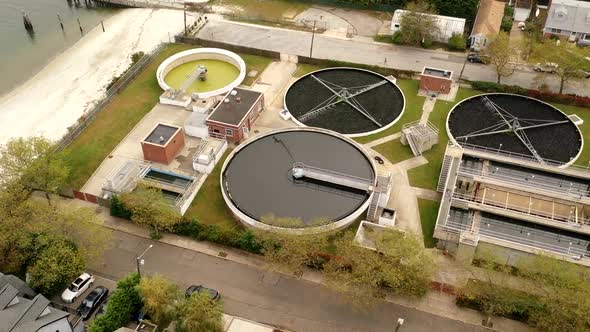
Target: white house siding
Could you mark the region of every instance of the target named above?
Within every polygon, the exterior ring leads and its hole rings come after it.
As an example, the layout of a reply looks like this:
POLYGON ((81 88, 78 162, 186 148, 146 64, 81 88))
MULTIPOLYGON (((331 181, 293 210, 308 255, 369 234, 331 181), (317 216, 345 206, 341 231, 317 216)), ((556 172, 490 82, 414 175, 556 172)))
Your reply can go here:
MULTIPOLYGON (((424 14, 425 15, 432 16, 436 18, 436 24, 439 30, 437 34, 433 36, 436 41, 440 42, 447 43, 449 38, 454 34, 463 34, 465 27, 465 19, 453 17, 436 15, 424 14)), ((391 29, 392 33, 400 30, 401 26, 401 20, 403 15, 409 11, 403 10, 396 10, 393 16, 391 25, 391 29)))

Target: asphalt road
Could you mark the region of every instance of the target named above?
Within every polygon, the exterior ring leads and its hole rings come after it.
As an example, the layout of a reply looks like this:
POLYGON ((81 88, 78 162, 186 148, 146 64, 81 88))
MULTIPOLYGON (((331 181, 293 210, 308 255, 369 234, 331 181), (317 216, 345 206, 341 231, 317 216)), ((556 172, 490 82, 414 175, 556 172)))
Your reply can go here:
POLYGON ((220 291, 226 313, 296 331, 319 331, 323 332, 338 331, 393 331, 396 320, 400 317, 405 318, 405 323, 400 331, 425 332, 438 331, 438 332, 485 331, 482 328, 391 303, 382 302, 366 313, 355 310, 335 293, 317 284, 253 268, 249 266, 169 245, 156 242, 114 230, 113 247, 105 253, 104 262, 91 265, 90 269, 93 273, 113 279, 118 279, 136 270, 135 257, 153 242, 154 246, 144 257, 146 263, 142 268, 142 273, 147 275, 160 274, 178 283, 183 289, 191 284, 202 284, 220 291))
MULTIPOLYGON (((453 70, 455 78, 459 75, 465 59, 464 54, 377 43, 375 43, 368 37, 356 37, 351 40, 331 37, 316 33, 313 44, 313 57, 383 66, 407 70, 422 71, 424 66, 453 70)), ((308 32, 242 24, 236 22, 211 20, 198 32, 197 37, 238 45, 251 47, 302 56, 309 56, 312 39, 312 33, 308 32)), ((496 81, 495 71, 491 65, 474 64, 467 63, 464 72, 463 77, 471 80, 496 81)), ((528 68, 517 70, 512 76, 502 79, 502 83, 533 88, 533 81, 537 73, 528 68)), ((576 93, 582 95, 590 95, 590 79, 586 79, 579 82, 566 85, 565 93, 576 93)), ((559 79, 554 75, 547 75, 546 82, 554 92, 559 90, 559 79)))

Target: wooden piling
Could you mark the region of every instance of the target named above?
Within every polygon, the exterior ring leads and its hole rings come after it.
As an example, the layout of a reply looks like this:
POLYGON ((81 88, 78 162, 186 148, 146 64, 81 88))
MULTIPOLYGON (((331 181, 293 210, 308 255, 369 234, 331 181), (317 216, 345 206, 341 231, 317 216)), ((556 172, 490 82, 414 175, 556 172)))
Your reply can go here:
POLYGON ((77 18, 77 21, 79 25, 79 28, 82 35, 83 33, 83 29, 80 22, 79 18, 77 18))
POLYGON ((60 26, 63 32, 64 29, 64 26, 61 18, 59 13, 58 12, 57 16, 60 26))
POLYGON ((27 14, 24 11, 22 12, 23 16, 23 20, 24 26, 27 31, 32 32, 34 31, 34 28, 32 23, 30 19, 27 14))

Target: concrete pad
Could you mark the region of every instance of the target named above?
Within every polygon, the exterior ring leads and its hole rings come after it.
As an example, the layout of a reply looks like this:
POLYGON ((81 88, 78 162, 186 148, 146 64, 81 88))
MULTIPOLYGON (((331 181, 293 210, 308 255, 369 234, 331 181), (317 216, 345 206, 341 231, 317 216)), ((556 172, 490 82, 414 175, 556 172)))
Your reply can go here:
POLYGON ((370 142, 364 145, 371 148, 385 143, 392 140, 399 139, 401 136, 401 132, 398 132, 391 135, 386 136, 370 142))
POLYGON ((424 199, 440 202, 442 197, 442 194, 435 191, 417 187, 412 187, 416 196, 419 198, 424 199))

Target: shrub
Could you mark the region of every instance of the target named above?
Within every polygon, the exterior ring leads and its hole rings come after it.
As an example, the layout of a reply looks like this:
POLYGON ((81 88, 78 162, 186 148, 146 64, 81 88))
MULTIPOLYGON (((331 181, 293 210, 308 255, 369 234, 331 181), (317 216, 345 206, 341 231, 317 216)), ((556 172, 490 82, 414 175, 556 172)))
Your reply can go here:
POLYGON ((142 302, 138 292, 136 288, 139 283, 139 276, 135 273, 133 273, 118 282, 116 291, 111 295, 105 314, 94 320, 89 329, 90 332, 111 332, 116 330, 121 327, 126 325, 141 308, 142 302))
POLYGON ((423 48, 427 49, 432 47, 433 46, 433 42, 431 38, 429 37, 425 37, 422 42, 421 45, 423 48))
POLYGON ((448 46, 450 50, 455 51, 463 51, 466 49, 467 41, 464 35, 460 34, 453 34, 453 36, 449 38, 448 42, 448 46))
POLYGON ((393 43, 399 45, 403 44, 403 40, 402 35, 400 31, 396 31, 393 35, 392 37, 393 43))
POLYGON ((132 214, 131 210, 127 209, 120 199, 117 195, 113 195, 111 199, 110 206, 110 214, 113 216, 126 219, 131 219, 132 214))
POLYGON ((207 241, 244 250, 252 253, 259 254, 261 253, 262 246, 259 239, 249 230, 241 230, 236 227, 223 226, 219 225, 202 225, 196 220, 184 220, 178 224, 174 230, 174 233, 179 235, 192 237, 200 241, 207 241))
POLYGON ((501 27, 500 27, 502 31, 509 32, 511 31, 513 24, 513 18, 508 16, 504 16, 501 23, 501 27))
POLYGON ((504 303, 495 303, 496 306, 509 309, 503 312, 497 314, 510 319, 527 322, 533 313, 543 310, 543 305, 538 297, 525 292, 495 285, 493 289, 484 289, 488 285, 478 290, 478 287, 470 287, 469 291, 465 290, 461 291, 457 296, 456 301, 457 306, 466 307, 480 311, 484 311, 484 308, 488 305, 485 301, 490 301, 485 292, 500 292, 504 295, 501 298, 504 303))

